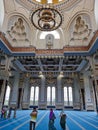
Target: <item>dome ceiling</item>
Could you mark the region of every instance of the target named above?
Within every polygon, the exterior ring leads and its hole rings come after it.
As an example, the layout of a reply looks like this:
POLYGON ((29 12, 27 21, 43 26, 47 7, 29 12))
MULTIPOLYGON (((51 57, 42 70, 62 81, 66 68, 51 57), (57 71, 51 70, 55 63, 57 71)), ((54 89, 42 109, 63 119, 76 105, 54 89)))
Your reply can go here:
MULTIPOLYGON (((76 0, 26 0, 32 4, 40 4, 45 5, 46 4, 59 5, 63 5, 64 4, 65 5, 66 4, 68 8, 68 5, 71 6, 78 1, 76 0)), ((22 1, 23 0, 21 0, 21 1, 22 1)), ((80 1, 81 0, 79 0, 79 1, 80 1)))
POLYGON ((58 4, 65 1, 68 2, 70 0, 27 0, 30 1, 31 3, 35 3, 39 4, 37 3, 44 4, 48 3, 53 4, 58 4))
POLYGON ((65 9, 72 7, 72 6, 81 1, 81 0, 76 1, 78 0, 16 0, 17 2, 25 7, 29 10, 33 8, 35 8, 35 6, 40 6, 44 5, 49 4, 55 7, 56 6, 58 8, 62 8, 62 10, 65 9))

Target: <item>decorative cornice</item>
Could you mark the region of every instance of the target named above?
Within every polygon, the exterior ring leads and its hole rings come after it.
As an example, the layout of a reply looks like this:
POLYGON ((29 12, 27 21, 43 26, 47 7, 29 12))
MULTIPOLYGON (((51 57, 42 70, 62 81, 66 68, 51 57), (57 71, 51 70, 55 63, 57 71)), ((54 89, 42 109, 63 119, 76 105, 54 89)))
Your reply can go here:
POLYGON ((24 54, 29 53, 35 53, 37 55, 63 55, 65 53, 79 53, 83 52, 81 53, 85 52, 89 52, 91 50, 95 43, 98 37, 98 31, 96 31, 95 34, 90 42, 88 46, 76 46, 78 47, 72 46, 66 46, 62 49, 37 49, 34 47, 29 46, 31 47, 12 47, 11 45, 6 38, 2 32, 0 32, 0 38, 5 47, 12 53, 26 53, 24 54))

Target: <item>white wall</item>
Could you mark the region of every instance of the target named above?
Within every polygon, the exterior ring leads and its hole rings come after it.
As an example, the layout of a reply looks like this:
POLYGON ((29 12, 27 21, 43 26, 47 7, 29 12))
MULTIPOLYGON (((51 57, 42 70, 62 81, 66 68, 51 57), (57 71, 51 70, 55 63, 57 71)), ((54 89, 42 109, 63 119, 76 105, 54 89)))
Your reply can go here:
POLYGON ((0 0, 0 31, 3 23, 4 17, 4 5, 3 0, 0 0))
POLYGON ((95 16, 97 27, 98 30, 98 0, 95 0, 95 16))

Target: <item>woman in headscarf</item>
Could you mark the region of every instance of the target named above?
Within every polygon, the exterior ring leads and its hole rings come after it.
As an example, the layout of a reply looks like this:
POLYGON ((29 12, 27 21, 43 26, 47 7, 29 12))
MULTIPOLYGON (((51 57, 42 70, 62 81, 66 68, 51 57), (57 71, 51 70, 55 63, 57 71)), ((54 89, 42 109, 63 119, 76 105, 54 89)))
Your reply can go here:
POLYGON ((62 130, 66 130, 66 117, 67 117, 63 110, 62 110, 60 114, 60 125, 62 129, 62 130))
POLYGON ((49 121, 49 130, 56 130, 55 126, 54 125, 54 120, 56 119, 55 115, 52 108, 51 110, 50 108, 49 121))

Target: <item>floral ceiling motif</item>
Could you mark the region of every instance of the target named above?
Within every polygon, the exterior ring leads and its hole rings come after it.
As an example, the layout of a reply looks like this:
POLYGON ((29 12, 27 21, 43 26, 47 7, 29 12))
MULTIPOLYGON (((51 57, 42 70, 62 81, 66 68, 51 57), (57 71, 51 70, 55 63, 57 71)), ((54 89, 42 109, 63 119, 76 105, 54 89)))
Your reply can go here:
POLYGON ((35 8, 35 6, 39 6, 40 5, 50 4, 50 5, 53 5, 59 8, 61 7, 62 9, 64 8, 65 9, 65 8, 68 8, 75 4, 76 3, 82 0, 79 0, 77 1, 77 0, 48 0, 48 1, 47 0, 16 0, 18 3, 24 6, 29 10, 32 9, 34 7, 35 8), (63 8, 62 8, 63 7, 63 8))

